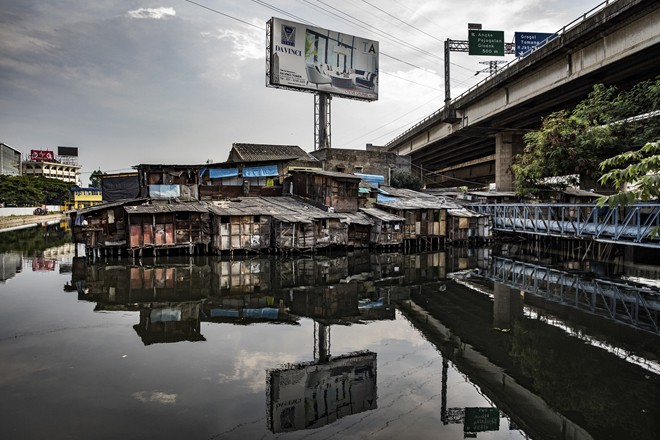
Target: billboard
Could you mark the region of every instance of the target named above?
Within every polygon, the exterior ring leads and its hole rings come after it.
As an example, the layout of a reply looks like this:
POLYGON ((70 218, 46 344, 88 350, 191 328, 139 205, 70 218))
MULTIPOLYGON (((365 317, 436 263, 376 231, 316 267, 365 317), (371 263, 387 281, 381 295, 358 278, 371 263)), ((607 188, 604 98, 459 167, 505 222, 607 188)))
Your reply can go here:
POLYGON ((53 152, 48 150, 31 150, 30 155, 30 160, 38 162, 54 162, 55 160, 53 152))
POLYGON ((375 41, 277 18, 273 18, 269 21, 270 37, 267 64, 267 86, 309 92, 324 92, 335 96, 362 100, 373 101, 378 99, 379 43, 375 41))
POLYGON ((515 32, 515 56, 518 57, 525 56, 538 45, 553 39, 558 35, 550 33, 521 32, 515 32))
POLYGON ((76 147, 72 147, 58 146, 58 155, 61 156, 78 156, 78 148, 76 147))

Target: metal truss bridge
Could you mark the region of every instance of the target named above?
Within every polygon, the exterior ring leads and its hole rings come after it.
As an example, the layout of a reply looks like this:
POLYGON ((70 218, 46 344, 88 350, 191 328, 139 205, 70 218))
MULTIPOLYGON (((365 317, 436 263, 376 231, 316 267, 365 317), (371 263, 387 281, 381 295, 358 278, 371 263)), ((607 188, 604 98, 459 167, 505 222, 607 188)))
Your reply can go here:
POLYGON ((660 237, 650 237, 650 232, 655 228, 660 227, 660 204, 639 204, 616 208, 602 207, 592 204, 498 204, 494 205, 472 205, 471 209, 491 216, 493 230, 512 233, 543 235, 553 237, 589 239, 601 242, 650 247, 660 249, 660 237))
POLYGON ((479 273, 486 278, 506 285, 512 288, 534 294, 548 300, 570 306, 591 313, 601 315, 616 321, 658 334, 660 334, 660 291, 648 287, 600 279, 587 279, 582 275, 534 264, 501 257, 493 257, 488 270, 480 270, 479 273))

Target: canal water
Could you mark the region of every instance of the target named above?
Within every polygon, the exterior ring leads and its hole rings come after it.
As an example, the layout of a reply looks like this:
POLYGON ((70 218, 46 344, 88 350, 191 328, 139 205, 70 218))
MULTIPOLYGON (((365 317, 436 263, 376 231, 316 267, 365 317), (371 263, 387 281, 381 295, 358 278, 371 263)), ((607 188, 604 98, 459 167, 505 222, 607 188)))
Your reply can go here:
POLYGON ((350 252, 310 256, 168 257, 147 260, 111 259, 93 262, 75 258, 67 228, 52 226, 0 233, 0 439, 332 439, 465 439, 657 439, 660 434, 660 267, 644 253, 640 258, 616 248, 596 249, 574 244, 511 243, 483 248, 448 248, 443 251, 417 254, 350 252))

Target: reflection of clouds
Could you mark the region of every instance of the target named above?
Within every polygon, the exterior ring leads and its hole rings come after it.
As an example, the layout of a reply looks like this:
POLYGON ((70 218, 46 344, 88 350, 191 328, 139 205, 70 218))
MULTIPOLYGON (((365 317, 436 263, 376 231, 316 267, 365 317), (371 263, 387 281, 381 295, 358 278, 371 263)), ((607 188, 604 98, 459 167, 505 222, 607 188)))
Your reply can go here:
POLYGON ((352 351, 366 349, 376 350, 379 345, 386 345, 404 343, 414 347, 426 345, 428 344, 423 338, 419 338, 419 333, 400 311, 396 310, 396 314, 395 323, 387 321, 371 321, 365 326, 331 326, 331 339, 332 345, 337 351, 333 350, 333 354, 337 355, 347 351, 352 351), (393 326, 397 326, 397 331, 392 331, 393 326))
POLYGON ((266 381, 266 370, 274 367, 273 363, 273 359, 277 359, 279 364, 292 363, 298 359, 290 353, 250 352, 243 349, 236 355, 234 368, 232 372, 228 374, 221 372, 218 373, 218 383, 238 382, 242 382, 253 392, 259 392, 263 391, 266 381))
POLYGON ((153 392, 144 391, 140 391, 133 394, 132 396, 137 400, 145 403, 150 402, 154 402, 167 405, 172 405, 176 403, 177 394, 169 394, 162 392, 157 391, 153 392))

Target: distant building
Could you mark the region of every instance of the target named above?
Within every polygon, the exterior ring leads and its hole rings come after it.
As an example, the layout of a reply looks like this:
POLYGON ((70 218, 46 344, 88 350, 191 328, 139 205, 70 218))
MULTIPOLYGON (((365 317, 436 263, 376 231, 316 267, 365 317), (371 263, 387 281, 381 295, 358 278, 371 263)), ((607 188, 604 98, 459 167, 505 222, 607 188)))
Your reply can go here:
POLYGON ((359 174, 377 176, 382 176, 384 185, 390 186, 390 175, 399 172, 403 172, 410 173, 411 169, 410 157, 403 156, 368 145, 366 150, 326 148, 309 153, 321 162, 323 170, 328 171, 333 171, 352 174, 359 174))
POLYGON ((102 197, 102 192, 101 188, 88 188, 72 187, 71 191, 73 195, 73 200, 72 209, 78 209, 87 208, 99 204, 103 202, 102 197))
POLYGON ((77 184, 79 177, 81 166, 74 163, 63 163, 57 159, 52 151, 48 150, 31 150, 30 155, 22 163, 22 175, 30 175, 61 180, 67 182, 77 184))
POLYGON ((8 145, 0 142, 0 175, 4 175, 13 176, 21 174, 21 152, 8 145))

